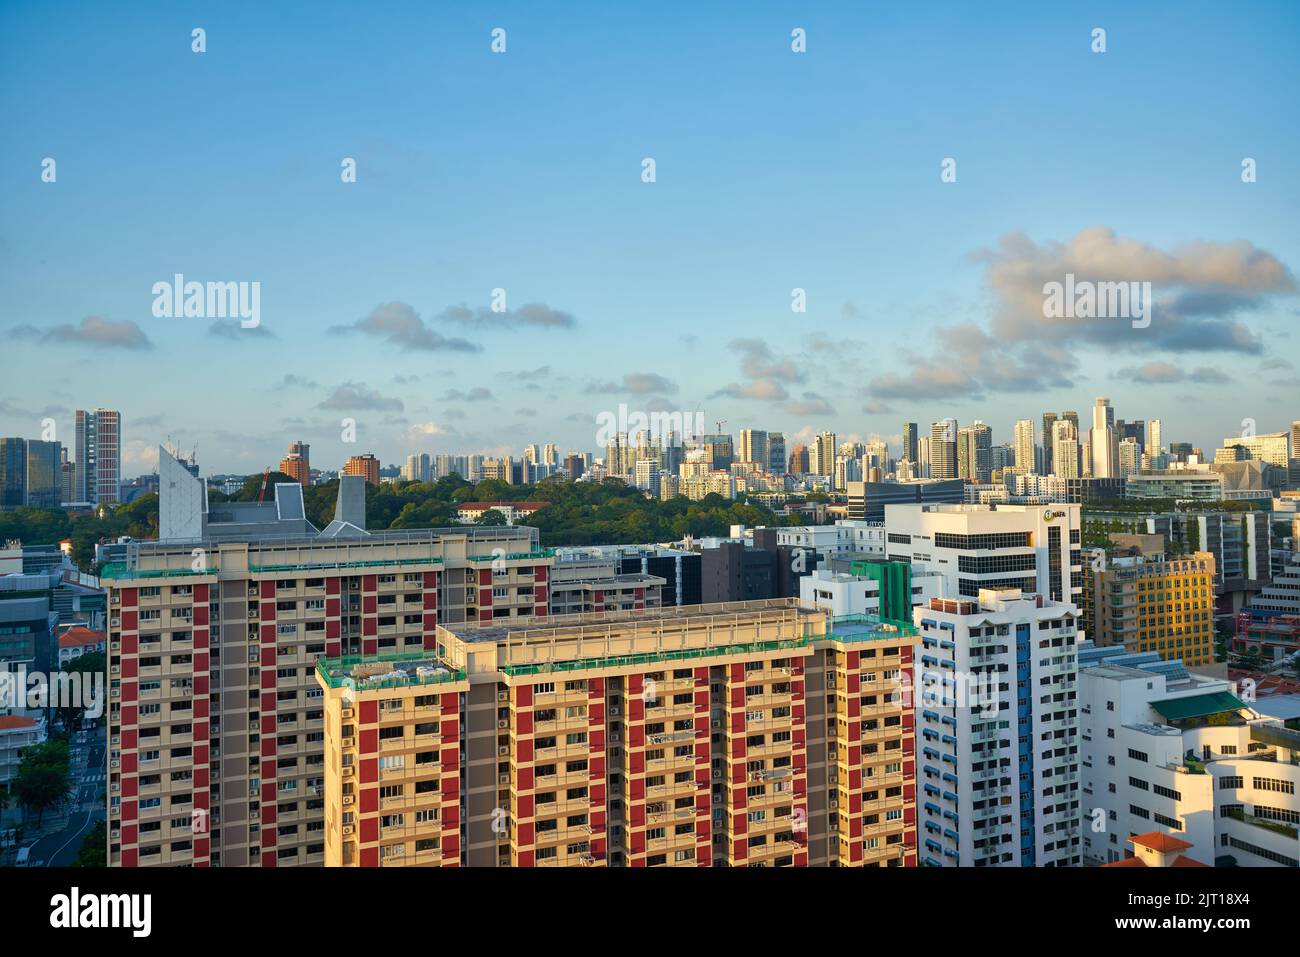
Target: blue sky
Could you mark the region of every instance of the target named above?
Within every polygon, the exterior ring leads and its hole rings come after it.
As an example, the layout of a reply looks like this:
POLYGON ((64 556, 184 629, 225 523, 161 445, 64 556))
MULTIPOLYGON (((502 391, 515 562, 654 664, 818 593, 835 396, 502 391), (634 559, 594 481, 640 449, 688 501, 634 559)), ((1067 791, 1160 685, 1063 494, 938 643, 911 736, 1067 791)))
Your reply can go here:
POLYGON ((1111 397, 1119 418, 1162 418, 1166 439, 1213 447, 1250 417, 1266 432, 1300 417, 1295 271, 1300 267, 1300 7, 1292 3, 1183 3, 858 5, 612 4, 5 4, 0 24, 0 434, 37 436, 47 414, 70 440, 72 408, 102 406, 123 410, 128 475, 146 468, 152 447, 168 436, 197 451, 205 472, 260 470, 301 437, 324 468, 360 450, 397 462, 409 452, 517 450, 530 441, 595 450, 596 415, 619 406, 695 410, 739 428, 896 437, 904 420, 985 419, 1004 442, 1014 420, 1111 397), (1025 302, 1043 276, 1068 269, 1106 279, 1155 279, 1158 312, 1151 330, 1027 324, 1025 302), (260 281, 262 329, 214 334, 214 320, 154 318, 151 287, 178 272, 195 281, 260 281), (506 289, 510 314, 486 313, 493 288, 506 289), (357 445, 339 441, 343 417, 358 421, 357 445), (356 158, 357 183, 340 182, 342 158, 356 158), (490 52, 492 28, 507 30, 507 53, 490 52), (807 30, 807 53, 790 52, 792 28, 807 30), (1241 182, 1242 158, 1257 160, 1258 182, 1241 182), (940 182, 943 158, 957 159, 957 182, 940 182), (192 28, 206 29, 207 53, 191 52, 192 28), (790 311, 794 287, 807 290, 807 313, 790 311), (1106 53, 1090 51, 1092 28, 1106 29, 1106 53), (642 158, 655 158, 657 182, 641 182, 642 158), (56 159, 57 182, 41 182, 43 158, 56 159), (451 341, 478 349, 416 348, 451 341))

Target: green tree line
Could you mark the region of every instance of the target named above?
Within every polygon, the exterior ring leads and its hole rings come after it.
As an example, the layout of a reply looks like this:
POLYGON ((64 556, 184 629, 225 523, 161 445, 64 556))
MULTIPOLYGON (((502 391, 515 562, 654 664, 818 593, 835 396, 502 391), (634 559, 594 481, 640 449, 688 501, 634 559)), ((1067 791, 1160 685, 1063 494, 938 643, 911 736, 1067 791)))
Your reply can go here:
MULTIPOLYGON (((543 547, 669 541, 689 536, 725 535, 733 524, 773 526, 807 524, 801 517, 782 518, 765 506, 747 501, 744 495, 733 500, 714 494, 695 502, 681 496, 665 502, 647 498, 640 490, 610 478, 600 483, 577 483, 555 476, 534 485, 510 485, 495 479, 472 483, 453 475, 430 483, 396 482, 366 487, 367 523, 370 530, 435 528, 455 526, 455 511, 462 503, 473 501, 546 501, 550 506, 534 514, 527 523, 539 528, 543 547)), ((142 540, 157 539, 159 498, 151 493, 125 505, 92 515, 71 515, 62 509, 20 509, 0 514, 0 540, 19 539, 30 545, 72 540, 74 561, 82 568, 94 572, 94 544, 126 536, 142 540)), ((338 487, 338 480, 303 489, 308 520, 321 529, 333 519, 338 487)), ((262 489, 263 475, 252 476, 231 496, 211 489, 209 504, 256 501, 262 489)), ((266 477, 266 501, 273 498, 275 483, 293 480, 274 471, 266 477)), ((484 516, 481 524, 502 524, 503 517, 495 511, 484 516)))

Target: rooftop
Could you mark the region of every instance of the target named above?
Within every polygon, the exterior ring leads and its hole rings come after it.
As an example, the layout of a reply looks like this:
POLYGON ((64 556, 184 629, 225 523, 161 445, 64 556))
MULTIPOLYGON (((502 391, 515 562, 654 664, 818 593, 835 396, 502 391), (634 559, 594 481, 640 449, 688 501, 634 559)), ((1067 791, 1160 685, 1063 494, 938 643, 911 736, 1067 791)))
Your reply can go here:
POLYGON ((1236 713, 1249 707, 1234 695, 1227 692, 1221 691, 1151 702, 1151 707, 1168 721, 1188 720, 1226 713, 1236 713))
POLYGON ((367 690, 443 683, 465 679, 465 672, 450 669, 435 656, 426 652, 365 657, 355 656, 329 659, 323 658, 317 660, 317 673, 329 687, 367 690))
POLYGON ((38 724, 37 720, 15 715, 0 715, 0 731, 11 731, 35 728, 38 724))
POLYGON ((910 623, 869 615, 849 615, 834 618, 828 637, 834 640, 850 642, 897 639, 901 637, 914 636, 919 633, 918 629, 910 623))
POLYGON ((748 620, 757 622, 766 617, 787 617, 798 616, 812 618, 826 615, 822 610, 803 607, 794 597, 751 601, 682 606, 669 606, 631 611, 601 612, 553 616, 543 620, 525 619, 481 626, 473 622, 448 623, 438 626, 464 641, 473 643, 492 642, 543 642, 574 637, 585 631, 602 634, 621 623, 630 623, 637 629, 653 630, 653 626, 667 624, 700 624, 748 620))
POLYGON ((70 648, 83 647, 102 643, 106 641, 105 633, 80 626, 76 626, 62 633, 59 637, 59 647, 64 648, 70 648))
POLYGON ((1129 839, 1131 843, 1152 849, 1160 853, 1167 853, 1184 850, 1194 847, 1192 843, 1185 841, 1163 832, 1153 831, 1139 835, 1135 835, 1129 839))
POLYGON ((550 502, 526 501, 516 502, 464 502, 457 506, 458 510, 480 510, 501 507, 512 508, 521 511, 535 511, 548 506, 550 502))

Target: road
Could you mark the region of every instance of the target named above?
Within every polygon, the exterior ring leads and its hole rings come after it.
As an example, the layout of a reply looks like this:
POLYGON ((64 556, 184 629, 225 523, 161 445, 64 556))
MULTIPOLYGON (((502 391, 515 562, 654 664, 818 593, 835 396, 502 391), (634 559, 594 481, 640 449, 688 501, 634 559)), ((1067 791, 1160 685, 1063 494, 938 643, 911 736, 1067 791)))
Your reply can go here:
POLYGON ((71 752, 72 775, 74 783, 71 801, 66 809, 67 820, 63 827, 42 837, 33 844, 29 854, 29 866, 67 866, 75 862, 85 836, 93 827, 96 821, 105 819, 106 769, 105 731, 102 727, 95 730, 78 732, 74 737, 71 752))

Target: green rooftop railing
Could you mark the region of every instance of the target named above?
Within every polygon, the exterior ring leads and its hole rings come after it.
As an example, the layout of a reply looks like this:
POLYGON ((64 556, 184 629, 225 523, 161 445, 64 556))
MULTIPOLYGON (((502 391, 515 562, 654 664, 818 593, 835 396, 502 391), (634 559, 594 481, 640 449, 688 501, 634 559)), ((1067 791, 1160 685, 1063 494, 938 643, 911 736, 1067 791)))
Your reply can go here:
POLYGON ((143 570, 131 570, 125 562, 106 563, 101 570, 99 578, 120 579, 186 577, 196 577, 217 574, 218 569, 214 567, 197 570, 190 568, 143 570))
POLYGON ((510 553, 499 555, 494 554, 474 555, 467 556, 467 561, 476 562, 500 560, 524 560, 554 557, 556 551, 552 548, 524 552, 510 553))
POLYGON ((306 563, 298 563, 278 565, 262 565, 250 564, 249 569, 253 572, 309 571, 342 568, 358 568, 400 565, 413 565, 442 564, 444 560, 440 557, 423 557, 410 559, 392 559, 369 561, 306 563))

